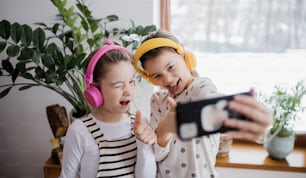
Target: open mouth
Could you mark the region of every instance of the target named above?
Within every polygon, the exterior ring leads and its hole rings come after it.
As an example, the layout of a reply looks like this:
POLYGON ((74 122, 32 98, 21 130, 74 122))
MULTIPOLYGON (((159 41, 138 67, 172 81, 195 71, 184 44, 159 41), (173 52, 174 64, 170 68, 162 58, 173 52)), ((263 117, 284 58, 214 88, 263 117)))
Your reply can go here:
POLYGON ((176 94, 175 93, 178 88, 180 81, 179 79, 176 84, 173 86, 169 86, 167 87, 169 92, 172 94, 176 94))
POLYGON ((130 102, 131 101, 127 100, 125 101, 120 101, 120 104, 123 106, 128 106, 130 102))

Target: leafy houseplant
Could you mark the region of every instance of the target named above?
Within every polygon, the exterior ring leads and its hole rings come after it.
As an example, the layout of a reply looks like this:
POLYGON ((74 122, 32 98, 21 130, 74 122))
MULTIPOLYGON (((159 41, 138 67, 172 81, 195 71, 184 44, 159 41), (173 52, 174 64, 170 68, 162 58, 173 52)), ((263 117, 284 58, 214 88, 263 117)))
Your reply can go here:
POLYGON ((293 128, 294 121, 296 121, 299 117, 299 113, 305 110, 306 107, 302 105, 302 100, 305 95, 306 97, 306 90, 305 81, 300 81, 295 84, 295 86, 290 89, 283 88, 279 86, 275 86, 275 91, 269 96, 264 98, 264 102, 270 105, 274 112, 274 118, 272 128, 270 129, 265 141, 264 140, 264 145, 267 150, 272 157, 278 159, 282 159, 286 157, 292 150, 294 146, 295 137, 294 136, 295 134, 293 128), (290 139, 284 143, 280 146, 277 144, 275 139, 277 138, 280 140, 285 140, 286 137, 290 139), (273 145, 276 148, 272 148, 273 145), (287 149, 289 150, 282 150, 287 149))
POLYGON ((153 25, 149 25, 144 27, 140 25, 136 26, 131 19, 131 25, 128 29, 108 28, 108 24, 112 23, 119 20, 118 16, 112 15, 99 19, 92 16, 92 13, 86 4, 85 0, 78 0, 74 6, 67 7, 67 0, 50 0, 58 10, 59 14, 57 20, 53 25, 49 26, 43 23, 36 23, 37 28, 33 28, 26 24, 12 23, 4 19, 0 23, 0 52, 1 56, 0 77, 10 77, 12 82, 0 85, 1 91, 0 98, 4 97, 10 92, 13 87, 19 87, 19 90, 26 90, 33 87, 41 86, 50 89, 64 97, 73 107, 75 118, 90 112, 91 108, 84 99, 83 92, 86 85, 83 79, 86 65, 86 59, 90 54, 94 50, 101 46, 106 39, 113 38, 119 39, 124 47, 136 48, 143 37, 157 28, 153 25))
POLYGON ((271 129, 270 128, 270 133, 273 134, 278 131, 277 135, 281 137, 284 137, 292 134, 293 130, 293 124, 295 120, 299 118, 298 114, 306 109, 306 107, 301 105, 303 97, 306 96, 306 87, 304 81, 299 81, 296 85, 289 90, 285 88, 278 86, 275 87, 275 91, 266 99, 266 101, 272 108, 274 112, 274 116, 273 125, 271 129))

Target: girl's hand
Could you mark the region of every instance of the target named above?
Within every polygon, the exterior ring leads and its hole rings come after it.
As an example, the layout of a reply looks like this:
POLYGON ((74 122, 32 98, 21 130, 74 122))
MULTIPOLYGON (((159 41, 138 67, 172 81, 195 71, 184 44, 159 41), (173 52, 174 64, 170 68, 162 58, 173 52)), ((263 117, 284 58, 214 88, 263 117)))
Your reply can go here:
MULTIPOLYGON (((266 133, 268 127, 272 124, 273 116, 272 111, 263 104, 257 101, 255 97, 253 97, 242 95, 235 96, 233 101, 229 102, 229 109, 240 113, 245 115, 250 118, 252 122, 248 121, 244 121, 236 119, 227 119, 223 122, 226 126, 233 127, 239 129, 238 131, 230 131, 226 133, 230 135, 234 138, 240 138, 252 141, 258 142, 262 141, 266 133)), ((254 90, 251 90, 254 96, 254 90)))
POLYGON ((153 129, 145 122, 142 122, 141 119, 141 112, 137 110, 135 120, 133 125, 133 129, 136 137, 137 139, 145 143, 146 144, 150 144, 150 145, 156 142, 157 138, 155 133, 153 129))
POLYGON ((159 146, 164 147, 166 146, 168 142, 171 138, 172 133, 176 133, 176 111, 175 113, 176 107, 176 103, 174 99, 170 97, 167 98, 167 99, 170 109, 168 113, 159 121, 158 126, 156 129, 157 138, 157 142, 159 146))

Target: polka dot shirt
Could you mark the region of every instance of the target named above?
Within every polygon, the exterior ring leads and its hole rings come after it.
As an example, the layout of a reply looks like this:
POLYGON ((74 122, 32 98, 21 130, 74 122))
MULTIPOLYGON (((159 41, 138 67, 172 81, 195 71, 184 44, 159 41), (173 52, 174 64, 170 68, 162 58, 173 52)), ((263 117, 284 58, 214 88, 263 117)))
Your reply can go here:
MULTIPOLYGON (((219 177, 215 170, 215 162, 218 149, 219 139, 219 134, 213 134, 213 135, 196 138, 188 141, 181 141, 177 135, 173 134, 171 139, 166 147, 159 147, 156 143, 154 146, 154 152, 158 166, 157 178, 206 178, 219 177)), ((181 94, 175 97, 176 102, 191 101, 215 96, 219 95, 215 86, 208 78, 196 78, 181 94)), ((151 114, 150 123, 154 129, 156 128, 161 117, 169 110, 166 98, 171 95, 166 90, 161 90, 153 95, 151 99, 151 114)))

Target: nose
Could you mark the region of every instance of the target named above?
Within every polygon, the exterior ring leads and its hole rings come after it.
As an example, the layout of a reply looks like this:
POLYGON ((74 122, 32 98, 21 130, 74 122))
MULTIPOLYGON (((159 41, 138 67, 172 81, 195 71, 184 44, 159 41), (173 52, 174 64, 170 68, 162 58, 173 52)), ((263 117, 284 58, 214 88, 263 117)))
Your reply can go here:
POLYGON ((173 79, 173 77, 171 73, 168 73, 164 75, 163 80, 164 84, 167 85, 171 83, 172 83, 173 79))
POLYGON ((123 93, 125 96, 129 96, 133 94, 133 90, 134 86, 130 85, 125 85, 123 93))

